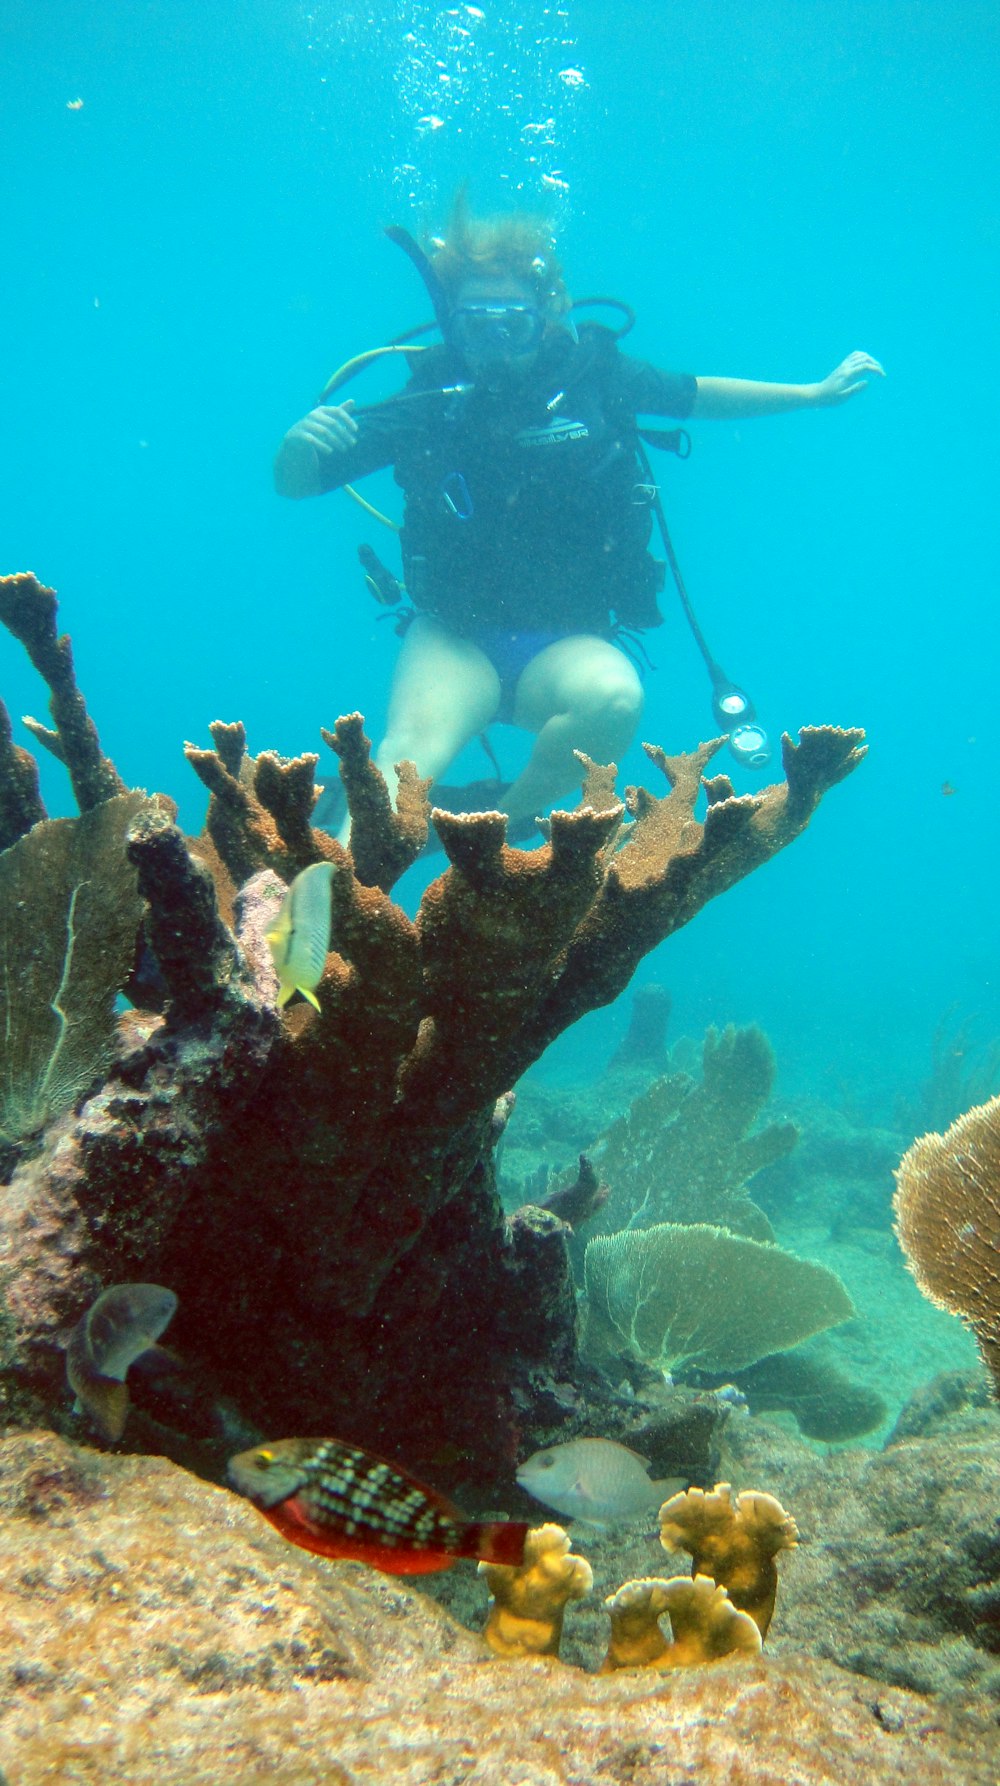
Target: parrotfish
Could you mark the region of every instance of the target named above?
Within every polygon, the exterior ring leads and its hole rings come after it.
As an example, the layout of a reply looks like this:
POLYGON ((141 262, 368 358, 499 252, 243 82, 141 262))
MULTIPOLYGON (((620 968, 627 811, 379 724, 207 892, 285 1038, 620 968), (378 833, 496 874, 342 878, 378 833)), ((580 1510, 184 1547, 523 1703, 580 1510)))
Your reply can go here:
POLYGON ((598 1526, 648 1515, 687 1482, 683 1477, 652 1481, 647 1474, 648 1460, 617 1442, 599 1438, 579 1438, 569 1442, 539 1450, 517 1469, 517 1483, 536 1499, 570 1519, 579 1519, 598 1526))
POLYGON ((521 1564, 527 1525, 521 1522, 469 1522, 454 1505, 395 1464, 353 1446, 331 1439, 286 1439, 246 1450, 229 1460, 229 1477, 235 1488, 252 1500, 275 1528, 292 1543, 321 1556, 361 1561, 386 1573, 402 1575, 429 1573, 446 1569, 461 1557, 506 1564, 521 1564))
POLYGON ((177 1310, 178 1298, 172 1290, 155 1284, 133 1283, 112 1286, 99 1296, 70 1333, 66 1351, 67 1379, 77 1398, 77 1405, 86 1411, 106 1442, 113 1443, 122 1437, 130 1404, 126 1379, 130 1366, 143 1354, 152 1350, 177 1310))
POLYGON ((273 924, 266 934, 279 984, 278 1006, 283 1007, 297 990, 318 1011, 320 1007, 314 991, 322 976, 330 943, 332 863, 322 862, 310 865, 293 879, 273 924))

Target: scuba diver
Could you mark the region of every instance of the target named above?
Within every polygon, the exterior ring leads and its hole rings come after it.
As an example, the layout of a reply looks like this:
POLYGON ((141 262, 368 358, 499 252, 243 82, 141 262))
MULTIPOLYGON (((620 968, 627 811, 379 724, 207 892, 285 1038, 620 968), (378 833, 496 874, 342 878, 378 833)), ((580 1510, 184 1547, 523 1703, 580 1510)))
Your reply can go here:
MULTIPOLYGON (((427 286, 443 338, 441 346, 404 348, 412 376, 400 395, 356 411, 353 401, 321 402, 285 434, 275 461, 275 489, 292 500, 325 494, 390 465, 403 494, 402 561, 407 607, 398 629, 403 638, 391 685, 387 729, 374 757, 394 796, 397 764, 407 758, 436 783, 467 744, 498 719, 535 734, 530 759, 513 781, 468 789, 478 807, 505 811, 512 839, 532 834, 534 819, 581 784, 577 750, 600 762, 619 761, 635 735, 644 702, 634 635, 663 622, 656 599, 664 568, 648 551, 655 507, 682 598, 687 603, 640 437, 638 414, 687 420, 748 418, 841 404, 883 371, 869 354, 855 351, 817 384, 783 384, 672 373, 622 353, 617 331, 589 321, 577 325, 547 224, 518 213, 475 220, 459 194, 445 239, 432 243, 432 259, 402 229, 387 232, 409 254, 427 286)), ((362 549, 371 587, 387 602, 405 593, 369 550, 362 549)), ((437 803, 470 811, 470 800, 447 800, 438 789, 437 803)), ((646 435, 659 445, 687 437, 646 435)), ((717 670, 690 615, 711 671, 717 670)))

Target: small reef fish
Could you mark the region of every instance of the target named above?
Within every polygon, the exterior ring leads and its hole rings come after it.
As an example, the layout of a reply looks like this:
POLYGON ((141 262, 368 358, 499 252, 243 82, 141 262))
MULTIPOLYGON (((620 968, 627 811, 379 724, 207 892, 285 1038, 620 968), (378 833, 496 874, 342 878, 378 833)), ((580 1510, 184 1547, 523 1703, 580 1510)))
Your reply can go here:
POLYGON ((320 862, 309 866, 293 879, 273 924, 266 936, 279 982, 278 1006, 282 1008, 297 991, 318 1011, 320 1007, 314 991, 322 976, 330 943, 332 863, 320 862))
POLYGON ((652 1481, 647 1474, 648 1460, 619 1443, 601 1438, 581 1438, 537 1451, 517 1469, 516 1480, 532 1497, 565 1516, 599 1526, 649 1515, 687 1482, 683 1477, 652 1481))
POLYGON ((390 1574, 406 1575, 430 1573, 448 1568, 460 1557, 514 1565, 522 1563, 527 1524, 516 1522, 469 1522, 450 1502, 394 1464, 358 1448, 330 1439, 287 1439, 248 1449, 229 1460, 229 1477, 234 1487, 254 1502, 272 1525, 289 1541, 317 1555, 359 1561, 390 1574))
POLYGON ((109 1287, 95 1301, 70 1333, 66 1351, 66 1377, 77 1399, 77 1409, 85 1410, 104 1440, 111 1444, 122 1438, 130 1402, 126 1380, 129 1367, 143 1354, 151 1351, 175 1314, 179 1299, 172 1290, 150 1283, 131 1283, 109 1287))
POLYGON ((581 1226, 601 1208, 610 1195, 610 1186, 599 1181, 596 1172, 586 1155, 580 1154, 578 1177, 572 1184, 549 1191, 541 1200, 540 1206, 548 1210, 575 1230, 581 1226))

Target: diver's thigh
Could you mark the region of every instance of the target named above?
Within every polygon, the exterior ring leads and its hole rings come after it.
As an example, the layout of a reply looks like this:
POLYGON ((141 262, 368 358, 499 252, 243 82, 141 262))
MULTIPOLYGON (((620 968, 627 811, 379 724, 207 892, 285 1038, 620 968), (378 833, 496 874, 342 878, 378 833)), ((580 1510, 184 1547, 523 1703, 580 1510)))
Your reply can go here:
POLYGON ((403 639, 390 690, 389 711, 390 725, 414 708, 437 713, 460 711, 471 716, 474 731, 492 720, 500 701, 500 685, 496 670, 478 646, 454 633, 430 616, 420 615, 410 624, 403 639))
POLYGON ((638 713, 643 701, 642 686, 633 664, 618 648, 598 635, 573 635, 546 646, 526 666, 517 684, 513 714, 514 724, 536 731, 554 714, 592 707, 612 699, 626 698, 634 702, 638 713))

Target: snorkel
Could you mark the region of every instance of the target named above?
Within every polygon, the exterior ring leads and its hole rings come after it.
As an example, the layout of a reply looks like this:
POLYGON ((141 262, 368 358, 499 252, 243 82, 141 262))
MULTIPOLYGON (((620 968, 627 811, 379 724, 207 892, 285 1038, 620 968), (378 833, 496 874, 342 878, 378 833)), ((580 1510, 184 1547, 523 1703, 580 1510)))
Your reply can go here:
POLYGON ((447 339, 451 308, 443 285, 436 273, 429 257, 409 231, 401 226, 391 225, 385 228, 385 236, 405 253, 415 268, 429 296, 437 325, 443 337, 447 339))

